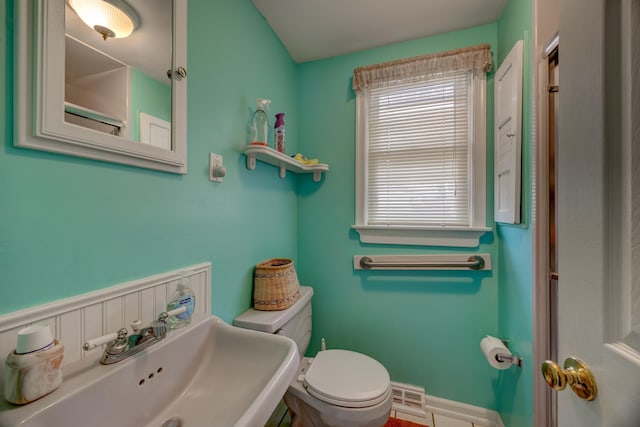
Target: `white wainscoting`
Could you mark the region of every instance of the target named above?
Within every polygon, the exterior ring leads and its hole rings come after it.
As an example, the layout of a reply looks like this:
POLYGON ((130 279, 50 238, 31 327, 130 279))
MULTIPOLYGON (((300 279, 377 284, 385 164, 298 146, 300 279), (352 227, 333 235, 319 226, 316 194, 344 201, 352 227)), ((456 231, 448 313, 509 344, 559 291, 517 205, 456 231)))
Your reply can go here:
MULTIPOLYGON (((102 347, 87 351, 82 351, 82 344, 89 339, 113 332, 123 327, 130 329, 130 322, 139 319, 145 325, 157 318, 160 313, 166 310, 167 299, 174 291, 180 278, 184 276, 189 287, 193 290, 196 297, 195 313, 211 313, 211 263, 203 263, 121 284, 95 291, 10 313, 0 316, 0 354, 3 359, 15 349, 17 332, 26 326, 33 324, 48 324, 56 338, 64 344, 64 365, 89 357, 98 357, 102 352, 102 347)), ((0 384, 4 384, 4 369, 0 369, 0 384)))

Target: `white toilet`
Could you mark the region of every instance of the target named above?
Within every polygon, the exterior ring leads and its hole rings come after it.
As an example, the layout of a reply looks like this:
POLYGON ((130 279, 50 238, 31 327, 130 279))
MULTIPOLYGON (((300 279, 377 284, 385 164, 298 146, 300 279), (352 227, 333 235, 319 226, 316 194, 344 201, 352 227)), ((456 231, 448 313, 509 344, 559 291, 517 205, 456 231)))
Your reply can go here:
POLYGON ((389 418, 392 404, 392 395, 390 377, 384 366, 370 357, 356 352, 344 350, 327 350, 318 352, 315 358, 302 358, 308 347, 311 335, 311 300, 313 288, 302 286, 299 300, 287 309, 279 311, 260 311, 249 309, 234 320, 234 326, 287 336, 295 341, 302 359, 297 376, 290 385, 284 397, 286 403, 292 415, 292 427, 304 426, 325 427, 383 427, 389 418))

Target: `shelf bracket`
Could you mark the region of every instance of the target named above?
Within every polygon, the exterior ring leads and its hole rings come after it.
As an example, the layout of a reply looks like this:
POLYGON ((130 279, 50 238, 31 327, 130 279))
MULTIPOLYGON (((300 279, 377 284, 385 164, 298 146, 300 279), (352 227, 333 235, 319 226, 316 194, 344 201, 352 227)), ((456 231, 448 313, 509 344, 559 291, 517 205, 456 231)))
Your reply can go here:
POLYGON ((254 170, 256 166, 256 157, 253 155, 247 154, 246 157, 246 166, 248 170, 254 170))
POLYGON ((313 181, 315 182, 319 182, 321 179, 322 172, 318 170, 314 170, 312 176, 313 174, 313 181))
POLYGON ((286 177, 286 166, 283 164, 282 163, 279 167, 279 177, 283 179, 286 177))

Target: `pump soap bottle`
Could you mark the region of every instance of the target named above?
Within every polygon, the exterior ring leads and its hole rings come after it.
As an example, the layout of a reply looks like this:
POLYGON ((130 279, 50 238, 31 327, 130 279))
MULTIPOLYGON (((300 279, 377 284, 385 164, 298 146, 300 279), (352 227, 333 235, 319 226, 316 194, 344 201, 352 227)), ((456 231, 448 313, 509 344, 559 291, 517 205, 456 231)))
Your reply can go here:
POLYGON ((186 307, 186 311, 180 314, 174 316, 170 316, 167 320, 169 328, 175 329, 189 324, 195 308, 195 296, 192 290, 187 286, 185 277, 183 275, 180 279, 175 291, 170 297, 167 306, 167 311, 168 311, 182 307, 186 307))
POLYGON ((249 145, 255 145, 268 146, 268 124, 266 110, 271 101, 270 100, 258 98, 257 101, 257 108, 253 116, 252 131, 252 140, 249 145))
POLYGON ((274 116, 276 116, 276 121, 274 125, 274 146, 277 151, 283 153, 285 152, 285 128, 284 117, 285 113, 278 113, 274 116))

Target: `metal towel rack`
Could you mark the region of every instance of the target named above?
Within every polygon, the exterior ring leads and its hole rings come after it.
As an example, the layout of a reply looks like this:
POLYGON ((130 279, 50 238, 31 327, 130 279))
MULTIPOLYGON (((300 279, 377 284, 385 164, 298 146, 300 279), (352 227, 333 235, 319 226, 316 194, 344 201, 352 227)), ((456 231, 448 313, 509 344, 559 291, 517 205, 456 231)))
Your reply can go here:
POLYGON ((491 270, 490 258, 490 254, 477 254, 469 255, 454 254, 450 255, 395 255, 373 256, 354 256, 354 268, 358 270, 463 270, 468 269, 476 271, 483 270, 491 270))

